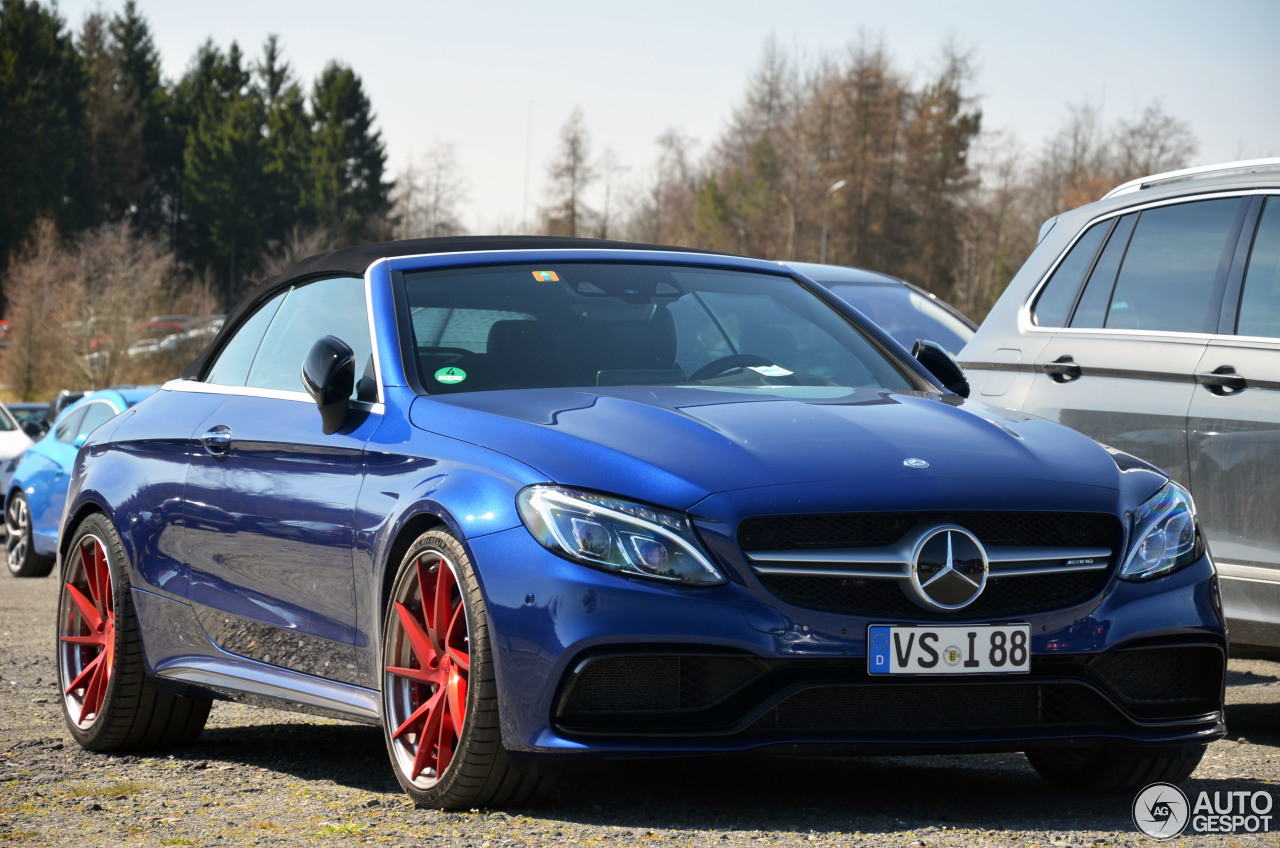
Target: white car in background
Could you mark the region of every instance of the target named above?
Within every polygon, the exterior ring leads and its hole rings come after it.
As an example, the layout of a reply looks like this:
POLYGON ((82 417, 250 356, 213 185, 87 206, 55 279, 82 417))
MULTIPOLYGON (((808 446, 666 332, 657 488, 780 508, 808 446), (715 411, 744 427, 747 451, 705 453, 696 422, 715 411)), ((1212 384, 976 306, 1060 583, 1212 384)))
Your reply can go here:
MULTIPOLYGON (((6 491, 20 459, 33 442, 7 407, 0 403, 0 492, 6 491)), ((0 528, 0 537, 5 533, 0 528)))

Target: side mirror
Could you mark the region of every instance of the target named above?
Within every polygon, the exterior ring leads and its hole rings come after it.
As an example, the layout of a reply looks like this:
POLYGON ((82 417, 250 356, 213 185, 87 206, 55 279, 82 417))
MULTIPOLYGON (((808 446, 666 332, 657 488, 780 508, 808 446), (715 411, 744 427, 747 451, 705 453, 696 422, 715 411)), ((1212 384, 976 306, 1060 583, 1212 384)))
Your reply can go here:
POLYGON ((346 421, 355 377, 354 353, 351 347, 336 337, 329 335, 318 340, 309 350, 302 367, 302 379, 305 389, 316 402, 321 415, 323 432, 330 435, 340 429, 346 421))
POLYGON ((47 429, 40 424, 42 423, 32 420, 28 420, 21 423, 21 428, 26 435, 34 441, 42 437, 47 429))
POLYGON ((961 367, 951 354, 935 342, 921 339, 915 342, 912 349, 912 356, 932 374, 947 389, 962 397, 969 397, 970 385, 961 367))

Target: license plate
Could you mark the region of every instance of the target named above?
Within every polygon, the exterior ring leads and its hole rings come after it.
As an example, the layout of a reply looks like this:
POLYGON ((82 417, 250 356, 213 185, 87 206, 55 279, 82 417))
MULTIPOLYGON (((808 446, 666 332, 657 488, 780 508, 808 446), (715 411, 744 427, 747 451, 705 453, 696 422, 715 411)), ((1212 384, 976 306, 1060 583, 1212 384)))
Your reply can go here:
POLYGON ((882 675, 1014 674, 1030 672, 1030 624, 1010 624, 1005 625, 952 625, 929 626, 899 625, 871 625, 868 629, 868 673, 882 675))

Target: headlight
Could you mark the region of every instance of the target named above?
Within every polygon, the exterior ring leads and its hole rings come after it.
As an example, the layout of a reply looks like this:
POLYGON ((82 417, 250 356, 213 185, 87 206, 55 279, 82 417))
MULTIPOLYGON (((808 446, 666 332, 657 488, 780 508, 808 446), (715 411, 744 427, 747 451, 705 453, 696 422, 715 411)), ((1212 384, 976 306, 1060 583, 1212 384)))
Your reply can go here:
POLYGON ((1119 576, 1125 580, 1140 581, 1167 574, 1194 562, 1203 554, 1203 544, 1198 531, 1194 507, 1190 494, 1171 480, 1132 514, 1131 523, 1133 530, 1131 546, 1119 576))
POLYGON ((697 541, 686 517, 682 514, 590 492, 547 486, 532 486, 520 492, 516 501, 523 522, 536 539, 552 552, 577 562, 614 572, 686 584, 713 585, 727 582, 727 578, 714 566, 697 541))

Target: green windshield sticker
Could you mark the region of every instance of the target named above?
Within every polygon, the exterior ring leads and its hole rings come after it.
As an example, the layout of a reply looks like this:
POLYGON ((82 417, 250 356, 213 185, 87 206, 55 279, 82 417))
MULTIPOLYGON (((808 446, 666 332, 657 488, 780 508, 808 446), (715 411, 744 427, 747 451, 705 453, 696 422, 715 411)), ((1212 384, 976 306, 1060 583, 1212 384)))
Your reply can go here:
POLYGON ((437 381, 446 384, 454 384, 459 383, 466 379, 466 372, 460 368, 452 367, 442 368, 435 372, 434 376, 437 381))

